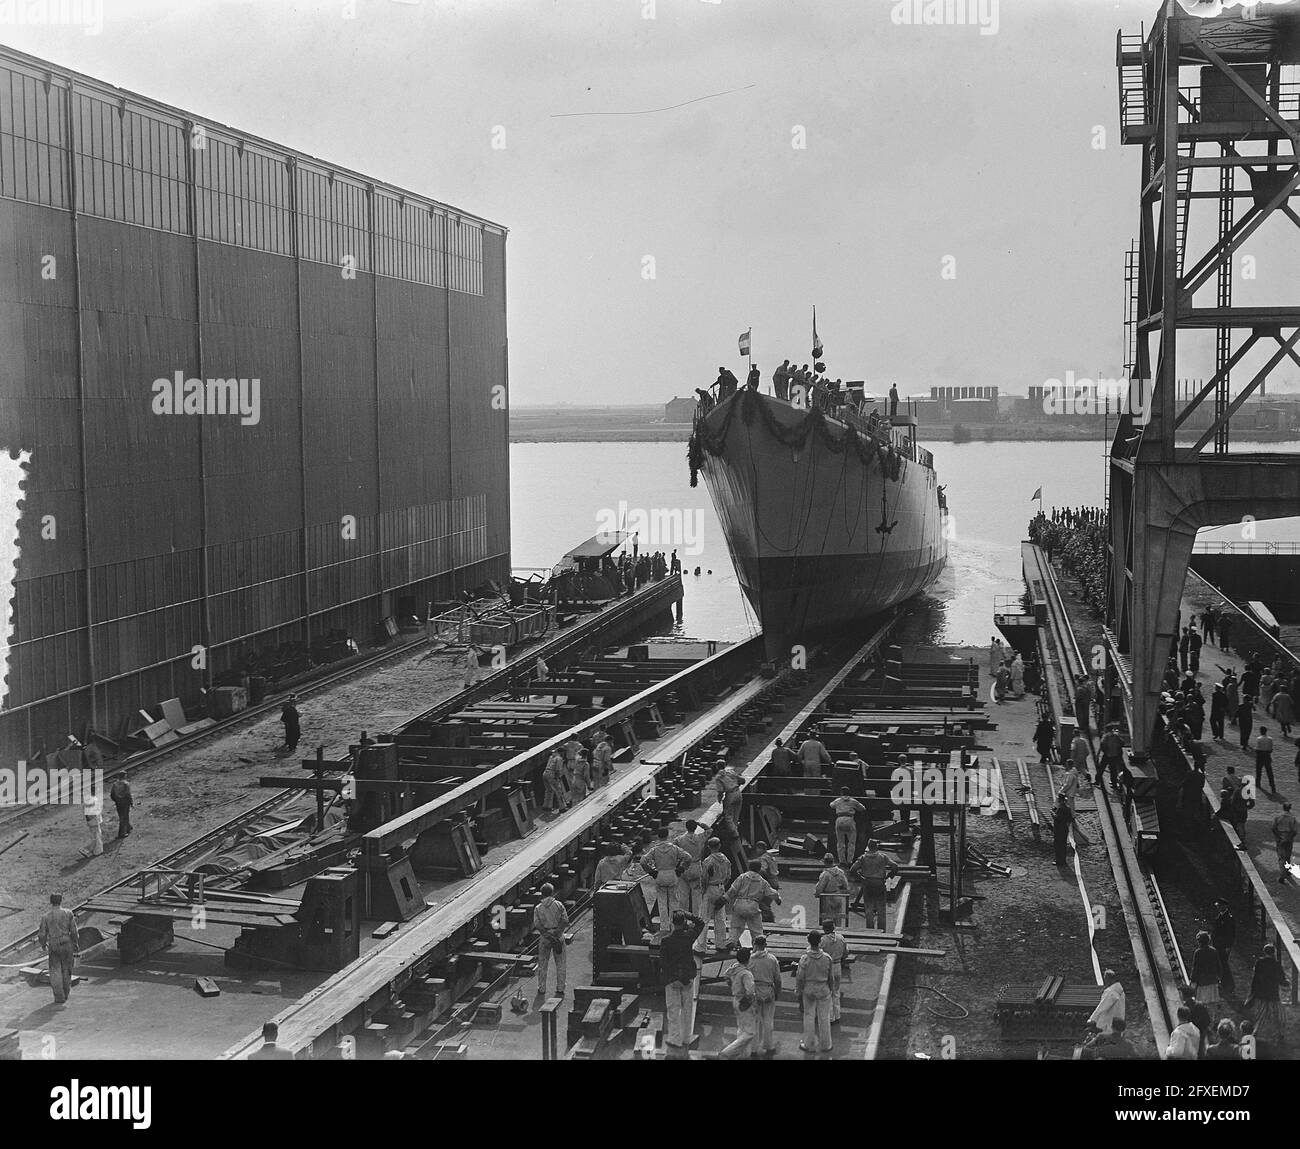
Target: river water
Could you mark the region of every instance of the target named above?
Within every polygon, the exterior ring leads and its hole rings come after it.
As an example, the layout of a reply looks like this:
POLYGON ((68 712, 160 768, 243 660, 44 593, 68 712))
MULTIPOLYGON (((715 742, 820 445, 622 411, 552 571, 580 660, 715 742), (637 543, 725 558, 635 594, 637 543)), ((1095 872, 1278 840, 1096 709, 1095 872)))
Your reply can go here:
MULTIPOLYGON (((601 530, 636 527, 654 536, 646 550, 678 551, 686 574, 682 622, 669 633, 682 637, 736 641, 759 631, 758 623, 740 588, 703 479, 691 489, 685 443, 631 443, 515 443, 511 447, 513 565, 517 568, 550 567, 571 547, 601 530)), ((952 530, 948 567, 931 590, 933 641, 983 646, 992 632, 993 596, 1021 594, 1020 543, 1038 506, 1030 497, 1041 486, 1044 508, 1101 504, 1105 481, 1101 442, 923 442, 933 452, 940 482, 946 484, 952 530)), ((1298 537, 1296 519, 1258 526, 1257 538, 1298 537)), ((1251 450, 1300 451, 1300 442, 1253 445, 1251 450)), ((1206 537, 1240 538, 1235 528, 1220 528, 1206 537)))

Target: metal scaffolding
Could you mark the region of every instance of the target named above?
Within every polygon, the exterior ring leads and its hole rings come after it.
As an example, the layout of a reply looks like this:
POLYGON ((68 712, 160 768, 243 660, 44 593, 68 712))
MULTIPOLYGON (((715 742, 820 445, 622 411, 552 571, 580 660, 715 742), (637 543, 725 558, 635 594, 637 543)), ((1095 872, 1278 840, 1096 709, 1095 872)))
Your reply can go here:
MULTIPOLYGON (((1234 265, 1244 243, 1268 222, 1300 224, 1290 201, 1300 188, 1300 90, 1295 65, 1300 62, 1300 3, 1231 9, 1212 19, 1189 15, 1175 0, 1166 0, 1149 34, 1117 36, 1121 142, 1141 146, 1140 221, 1136 266, 1127 268, 1126 343, 1131 375, 1149 398, 1145 413, 1130 403, 1113 438, 1109 470, 1110 558, 1106 631, 1114 658, 1130 672, 1125 696, 1135 752, 1144 754, 1154 727, 1165 666, 1178 635, 1180 599, 1195 537, 1201 527, 1300 514, 1300 456, 1230 451, 1231 418, 1287 360, 1300 365, 1300 300, 1244 306, 1234 301, 1234 265), (1180 349, 1186 361, 1192 356, 1180 333, 1215 331, 1215 375, 1189 395, 1179 396, 1180 349), (1215 294, 1212 306, 1196 297, 1212 280, 1215 294), (1204 252, 1188 247, 1211 235, 1204 252), (1213 416, 1194 418, 1204 405, 1213 416)), ((1281 275, 1275 264, 1266 279, 1289 290, 1296 277, 1281 275)), ((1267 248, 1269 260, 1289 259, 1280 245, 1267 248)))

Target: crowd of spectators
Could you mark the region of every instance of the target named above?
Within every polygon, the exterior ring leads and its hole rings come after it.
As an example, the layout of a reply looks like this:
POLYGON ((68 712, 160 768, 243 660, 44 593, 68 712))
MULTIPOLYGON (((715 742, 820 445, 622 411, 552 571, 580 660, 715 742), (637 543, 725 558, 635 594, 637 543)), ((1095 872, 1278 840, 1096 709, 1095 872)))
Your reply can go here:
POLYGON ((1107 591, 1107 558, 1108 516, 1105 510, 1093 507, 1063 508, 1053 507, 1050 515, 1040 510, 1029 525, 1029 540, 1043 548, 1049 559, 1058 558, 1064 570, 1078 581, 1084 600, 1099 617, 1104 614, 1107 591))

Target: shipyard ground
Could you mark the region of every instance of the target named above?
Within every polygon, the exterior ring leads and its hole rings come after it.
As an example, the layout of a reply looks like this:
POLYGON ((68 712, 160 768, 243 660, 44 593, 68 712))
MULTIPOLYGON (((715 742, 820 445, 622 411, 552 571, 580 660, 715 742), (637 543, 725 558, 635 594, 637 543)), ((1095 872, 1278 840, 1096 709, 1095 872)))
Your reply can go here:
MULTIPOLYGON (((1237 992, 1228 994, 1216 1015, 1241 1020, 1245 1015, 1240 1008, 1248 994, 1254 961, 1272 936, 1259 928, 1258 908, 1246 904, 1233 850, 1219 825, 1205 816, 1203 807, 1191 807, 1180 798, 1188 771, 1159 752, 1155 756, 1159 785, 1156 802, 1163 836, 1154 868, 1185 960, 1189 959, 1198 930, 1211 930, 1216 897, 1227 900, 1237 920, 1237 940, 1229 959, 1237 992)), ((1284 801, 1300 801, 1300 781, 1295 763, 1298 728, 1288 740, 1272 718, 1257 711, 1253 739, 1265 725, 1275 741, 1273 760, 1278 791, 1260 787, 1245 829, 1246 854, 1267 886, 1283 920, 1294 934, 1300 931, 1300 886, 1294 866, 1288 883, 1279 883, 1276 845, 1268 827, 1284 801)), ((1227 722, 1224 740, 1213 739, 1207 721, 1202 742, 1207 756, 1205 792, 1217 792, 1229 764, 1240 775, 1254 777, 1255 754, 1240 747, 1237 727, 1227 722)), ((1056 571, 1070 618, 1081 646, 1101 640, 1099 623, 1079 596, 1077 582, 1057 566, 1056 571)), ((1208 703, 1214 683, 1223 678, 1223 668, 1233 667, 1240 676, 1245 664, 1243 658, 1208 642, 1203 646, 1198 678, 1208 703)), ((1181 607, 1184 624, 1211 602, 1223 602, 1223 596, 1213 594, 1192 574, 1181 607)), ((1285 987, 1281 996, 1288 1030, 1292 1032, 1298 1011, 1285 987)), ((1287 1050, 1294 1056, 1294 1037, 1287 1050)))
MULTIPOLYGON (((1045 828, 1035 842, 1025 803, 1017 796, 1016 758, 1026 761, 1044 823, 1050 823, 1050 785, 1032 743, 1038 696, 1030 694, 987 707, 998 729, 984 732, 979 741, 999 761, 1012 816, 968 818, 969 841, 992 861, 1012 869, 1013 878, 983 877, 970 871, 966 885, 984 898, 957 928, 940 920, 938 898, 914 897, 909 918, 918 947, 946 950, 945 956, 903 960, 895 977, 879 1058, 1034 1059, 1042 1048, 1037 1042, 1001 1039, 995 1004, 1001 989, 1012 984, 1038 984, 1051 974, 1088 987, 1097 983, 1089 943, 1089 916, 1074 867, 1076 859, 1090 906, 1104 906, 1107 928, 1096 930, 1095 943, 1100 968, 1114 968, 1126 986, 1129 1034, 1141 1055, 1155 1057, 1138 978, 1094 801, 1083 795, 1077 805, 1079 821, 1092 844, 1070 854, 1067 868, 1056 868, 1050 834, 1045 828)), ((985 699, 990 698, 989 653, 987 648, 948 648, 946 657, 977 660, 985 699)), ((904 659, 937 661, 941 648, 904 646, 904 659)), ((1055 1042, 1046 1048, 1050 1057, 1069 1057, 1070 1043, 1055 1042)))
MULTIPOLYGON (((178 928, 175 945, 130 966, 121 966, 111 936, 77 965, 80 982, 66 1005, 53 1005, 47 986, 14 981, 0 989, 0 1024, 18 1030, 23 1057, 53 1056, 62 1059, 189 1059, 214 1057, 326 980, 329 974, 296 971, 237 974, 225 968, 221 950, 232 944, 238 929, 212 926, 202 935, 178 928), (195 979, 209 977, 221 988, 220 997, 206 1000, 194 992, 195 979)), ((470 1058, 540 1058, 541 1040, 534 979, 526 978, 502 986, 497 997, 503 1003, 521 985, 530 1003, 526 1016, 502 1009, 500 1023, 452 1022, 443 1026, 442 1041, 466 1044, 470 1058)), ((835 1056, 862 1057, 884 958, 862 958, 854 968, 852 983, 845 986, 845 1022, 837 1027, 835 1056)), ((707 1055, 731 1039, 725 1032, 733 1022, 729 998, 706 989, 697 1029, 701 1037, 696 1053, 707 1055)), ((590 983, 591 918, 585 914, 576 919, 575 939, 569 955, 570 986, 590 983)), ((484 871, 469 879, 421 885, 431 910, 450 905, 483 876, 484 871)), ((778 1027, 791 1035, 787 1056, 797 1057, 799 1018, 792 996, 778 1011, 778 1027)), ((786 883, 784 914, 812 901, 812 881, 786 883)), ((494 847, 487 869, 500 867, 532 843, 523 838, 494 847)), ((580 814, 579 810, 541 818, 542 827, 555 826, 580 814)), ((305 795, 295 808, 278 814, 282 820, 309 810, 314 801, 305 795)), ((363 929, 362 954, 375 943, 363 929)), ((655 1009, 654 994, 643 995, 645 1007, 655 1009)), ((656 744, 642 743, 641 754, 652 755, 656 744)), ((294 900, 301 886, 278 892, 294 900)), ((676 729, 665 734, 665 744, 683 733, 676 729)), ((717 961, 706 968, 706 975, 722 968, 717 961)), ((813 687, 826 675, 812 674, 813 687)), ((178 756, 171 770, 184 769, 178 756)))
MULTIPOLYGON (((1091 987, 1097 968, 1115 968, 1128 989, 1129 1033, 1142 1056, 1155 1057, 1133 958, 1095 809, 1086 795, 1079 803, 1080 822, 1092 841, 1058 871, 1048 831, 1035 841, 1023 798, 1017 794, 1016 758, 1024 759, 1046 821, 1053 782, 1030 745, 1037 699, 1028 695, 986 708, 998 727, 981 733, 979 754, 1000 760, 1011 816, 970 817, 969 842, 1012 873, 1008 878, 968 875, 966 887, 982 897, 956 926, 940 920, 938 899, 914 887, 906 925, 899 926, 893 901, 889 929, 909 934, 907 945, 943 951, 943 957, 901 956, 895 972, 877 1058, 1033 1059, 1044 1048, 1034 1042, 1002 1040, 996 1010, 997 995, 1008 985, 1038 983, 1053 973, 1091 987), (1095 936, 1096 966, 1088 946, 1091 908, 1105 909, 1095 936)), ((224 968, 220 947, 233 940, 214 927, 203 946, 177 932, 176 946, 132 967, 120 967, 111 940, 77 968, 84 980, 64 1007, 51 1004, 48 988, 12 983, 0 990, 0 1025, 19 1029, 27 1058, 52 1050, 58 1058, 199 1058, 215 1056, 324 980, 326 975, 295 971, 234 975, 224 968), (199 976, 213 977, 223 996, 205 1001, 192 988, 199 976)), ((67 870, 58 879, 71 891, 74 874, 83 879, 85 895, 136 869, 267 794, 255 786, 258 775, 276 764, 279 727, 274 716, 159 764, 135 783, 141 798, 140 831, 93 862, 71 861, 85 834, 78 810, 40 814, 43 849, 67 870), (175 810, 164 821, 155 809, 160 794, 175 810)), ((305 741, 344 744, 385 712, 419 710, 460 688, 461 663, 451 656, 443 663, 413 655, 336 688, 304 712, 305 741)), ((444 1023, 438 1037, 473 1059, 539 1059, 542 1041, 535 977, 524 976, 499 986, 500 1020, 471 1014, 444 1023), (522 988, 528 1011, 514 1014, 507 1003, 522 988)), ((835 1059, 862 1058, 885 958, 863 956, 845 985, 845 1018, 835 1031, 835 1059)), ((920 609, 903 621, 898 635, 908 662, 976 661, 985 700, 991 689, 987 648, 941 647, 927 641, 936 620, 920 609)), ((731 1004, 720 987, 704 985, 692 1057, 715 1055, 735 1031, 731 1004)), ((570 998, 573 987, 590 983, 591 917, 578 916, 569 958, 570 998)), ((777 1009, 778 1058, 799 1059, 800 1017, 792 993, 777 1009)), ((811 881, 785 880, 778 925, 799 905, 812 906, 811 881)), ((29 865, 30 902, 43 902, 40 865, 26 862, 9 870, 8 884, 29 865)), ((429 891, 430 905, 447 904, 471 879, 429 891)), ((526 843, 520 840, 494 849, 489 865, 499 866, 526 843)), ((645 993, 639 1007, 662 1015, 662 995, 645 993)), ((1048 1046, 1050 1057, 1070 1056, 1069 1042, 1048 1046)), ((602 1056, 632 1057, 630 1047, 611 1046, 602 1056)), ((23 933, 10 917, 5 923, 10 937, 23 933)))

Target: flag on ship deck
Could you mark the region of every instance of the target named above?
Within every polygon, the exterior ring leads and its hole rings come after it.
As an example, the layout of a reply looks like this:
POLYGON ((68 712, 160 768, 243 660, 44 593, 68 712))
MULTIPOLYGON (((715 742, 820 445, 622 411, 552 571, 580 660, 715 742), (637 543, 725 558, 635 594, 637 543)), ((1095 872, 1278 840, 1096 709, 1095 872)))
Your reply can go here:
POLYGON ((739 353, 743 356, 749 356, 751 348, 751 338, 752 328, 739 335, 739 353))
POLYGON ((812 355, 815 361, 823 356, 824 349, 816 328, 816 315, 814 306, 813 311, 813 338, 812 355))
POLYGON ((1031 497, 1031 501, 1041 499, 1042 495, 1042 489, 1040 486, 1034 493, 1031 497))

